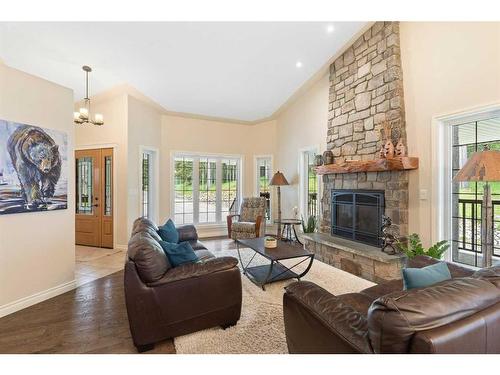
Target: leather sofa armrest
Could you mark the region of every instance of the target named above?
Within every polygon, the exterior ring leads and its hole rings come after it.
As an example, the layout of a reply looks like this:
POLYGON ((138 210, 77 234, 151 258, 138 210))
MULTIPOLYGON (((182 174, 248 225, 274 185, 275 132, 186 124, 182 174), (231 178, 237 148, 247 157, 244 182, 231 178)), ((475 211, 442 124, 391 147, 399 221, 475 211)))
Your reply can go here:
MULTIPOLYGON (((324 345, 329 345, 333 347, 324 347, 314 348, 317 352, 328 353, 344 353, 348 352, 367 353, 373 353, 368 336, 368 327, 366 317, 350 306, 341 301, 338 297, 330 293, 312 282, 302 281, 287 285, 284 297, 284 306, 289 305, 291 300, 309 314, 298 313, 300 319, 289 319, 286 314, 297 314, 296 309, 284 309, 286 334, 290 349, 289 335, 299 336, 304 334, 304 330, 313 327, 318 327, 319 336, 329 335, 331 339, 323 339, 324 345), (306 316, 310 316, 319 323, 301 327, 292 327, 306 316)), ((309 353, 307 348, 296 348, 293 352, 309 353)), ((301 342, 300 337, 296 342, 301 342)), ((312 332, 313 338, 316 333, 312 332)))
POLYGON ((185 225, 177 227, 177 230, 179 234, 179 244, 180 242, 191 241, 196 241, 198 240, 198 236, 197 231, 194 225, 185 225))
POLYGON ((237 267, 238 261, 235 257, 219 257, 217 258, 211 259, 204 262, 186 264, 173 268, 166 272, 162 278, 154 282, 148 284, 149 287, 155 287, 191 278, 200 277, 217 272, 231 269, 237 267))

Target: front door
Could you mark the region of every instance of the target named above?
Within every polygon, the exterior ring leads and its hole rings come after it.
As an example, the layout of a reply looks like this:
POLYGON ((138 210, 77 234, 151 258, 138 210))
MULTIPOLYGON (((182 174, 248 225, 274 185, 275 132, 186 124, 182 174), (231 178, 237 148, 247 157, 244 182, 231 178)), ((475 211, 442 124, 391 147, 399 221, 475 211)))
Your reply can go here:
POLYGON ((113 212, 112 208, 113 196, 113 150, 109 148, 104 149, 80 150, 75 152, 76 168, 76 245, 113 248, 113 212))

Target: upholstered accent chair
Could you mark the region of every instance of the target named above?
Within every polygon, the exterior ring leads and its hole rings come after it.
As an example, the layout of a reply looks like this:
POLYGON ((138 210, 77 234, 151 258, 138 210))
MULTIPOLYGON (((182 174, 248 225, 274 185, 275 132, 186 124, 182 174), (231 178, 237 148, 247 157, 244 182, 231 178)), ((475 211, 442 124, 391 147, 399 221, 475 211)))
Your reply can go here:
POLYGON ((240 214, 227 216, 228 237, 235 240, 238 239, 253 238, 261 236, 263 233, 265 226, 266 198, 261 197, 250 197, 248 198, 244 198, 240 210, 240 214), (238 217, 238 221, 234 219, 238 217), (262 224, 264 219, 264 226, 262 224))

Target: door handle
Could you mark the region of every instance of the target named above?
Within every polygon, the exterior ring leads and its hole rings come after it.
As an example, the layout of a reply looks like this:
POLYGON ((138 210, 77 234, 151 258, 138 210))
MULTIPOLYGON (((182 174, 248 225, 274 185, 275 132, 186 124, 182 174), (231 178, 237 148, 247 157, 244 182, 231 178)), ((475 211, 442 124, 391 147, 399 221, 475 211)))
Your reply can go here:
POLYGON ((99 207, 99 204, 95 204, 93 205, 91 206, 93 207, 99 207))

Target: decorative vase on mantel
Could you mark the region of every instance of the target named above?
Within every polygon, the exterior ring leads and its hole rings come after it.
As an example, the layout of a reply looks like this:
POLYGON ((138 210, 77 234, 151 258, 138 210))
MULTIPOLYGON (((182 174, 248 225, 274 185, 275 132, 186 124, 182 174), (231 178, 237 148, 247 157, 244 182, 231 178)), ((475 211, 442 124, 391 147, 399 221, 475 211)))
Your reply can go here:
POLYGON ((323 153, 323 159, 324 165, 333 164, 333 155, 332 151, 328 150, 323 153))
POLYGON ((315 158, 315 166, 319 166, 323 165, 323 159, 322 155, 316 155, 315 158))

